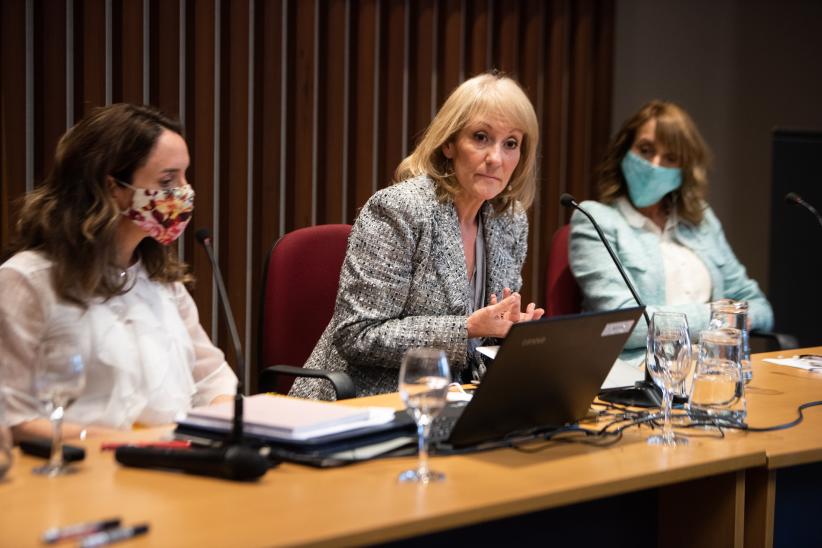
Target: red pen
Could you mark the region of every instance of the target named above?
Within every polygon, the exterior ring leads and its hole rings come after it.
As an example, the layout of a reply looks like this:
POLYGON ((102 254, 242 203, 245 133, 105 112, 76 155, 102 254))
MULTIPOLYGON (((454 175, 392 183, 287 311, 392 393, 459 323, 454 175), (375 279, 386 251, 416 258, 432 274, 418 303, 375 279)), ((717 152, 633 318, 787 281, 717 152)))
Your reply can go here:
POLYGON ((170 441, 138 442, 105 442, 101 444, 101 451, 114 450, 122 446, 136 447, 180 449, 185 448, 190 448, 192 443, 188 440, 172 440, 170 441))

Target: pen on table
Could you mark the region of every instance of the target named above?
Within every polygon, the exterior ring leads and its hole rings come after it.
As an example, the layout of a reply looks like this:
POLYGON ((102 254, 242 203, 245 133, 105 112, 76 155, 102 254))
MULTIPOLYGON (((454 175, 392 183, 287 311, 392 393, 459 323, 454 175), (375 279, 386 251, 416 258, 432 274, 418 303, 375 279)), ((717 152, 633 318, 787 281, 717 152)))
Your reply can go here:
POLYGON ((59 541, 68 540, 84 536, 113 528, 119 527, 121 523, 121 518, 112 518, 99 521, 75 524, 62 527, 57 527, 51 528, 45 531, 42 536, 43 542, 49 544, 55 543, 59 541))
POLYGON ((124 527, 102 531, 83 538, 79 544, 79 548, 94 548, 129 539, 147 533, 149 529, 149 524, 141 524, 130 527, 124 527))
POLYGON ((167 448, 171 449, 178 448, 190 448, 192 443, 188 440, 173 440, 169 441, 141 442, 107 442, 101 443, 101 451, 114 450, 122 446, 137 447, 160 448, 167 448))

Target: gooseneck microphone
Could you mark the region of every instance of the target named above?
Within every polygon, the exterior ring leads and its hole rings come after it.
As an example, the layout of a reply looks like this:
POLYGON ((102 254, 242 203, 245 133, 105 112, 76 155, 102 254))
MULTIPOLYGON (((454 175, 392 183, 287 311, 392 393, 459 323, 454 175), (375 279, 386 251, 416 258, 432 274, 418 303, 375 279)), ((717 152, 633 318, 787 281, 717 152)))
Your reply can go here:
MULTIPOLYGON (((195 234, 196 239, 203 245, 212 266, 213 276, 217 286, 219 299, 222 304, 234 348, 238 371, 245 373, 245 364, 238 332, 219 265, 214 254, 210 234, 207 228, 199 228, 195 234)), ((238 381, 237 390, 234 401, 234 419, 231 440, 238 444, 242 442, 243 410, 242 393, 242 382, 238 381)))
POLYGON ((817 220, 822 227, 822 217, 816 209, 810 204, 800 197, 797 193, 789 192, 784 198, 786 203, 800 206, 804 208, 814 215, 817 220))
MULTIPOLYGON (((115 452, 115 459, 122 464, 135 467, 178 470, 193 474, 204 475, 239 481, 255 480, 264 475, 272 464, 257 451, 243 444, 243 409, 242 384, 239 380, 234 398, 234 409, 231 434, 221 448, 194 448, 178 449, 125 446, 118 447, 115 452)), ((244 361, 238 333, 219 266, 214 256, 208 229, 199 229, 195 235, 204 247, 211 263, 220 301, 223 307, 236 354, 238 369, 244 372, 244 361)))
MULTIPOLYGON (((661 391, 651 378, 648 367, 645 367, 645 380, 637 382, 634 387, 605 389, 599 394, 599 398, 604 401, 626 405, 645 407, 658 407, 661 403, 661 391)), ((650 326, 650 320, 643 302, 605 236, 595 219, 577 203, 573 196, 564 192, 560 197, 560 203, 563 207, 576 209, 586 216, 595 229, 600 240, 605 247, 637 304, 643 308, 643 315, 647 325, 650 326)))

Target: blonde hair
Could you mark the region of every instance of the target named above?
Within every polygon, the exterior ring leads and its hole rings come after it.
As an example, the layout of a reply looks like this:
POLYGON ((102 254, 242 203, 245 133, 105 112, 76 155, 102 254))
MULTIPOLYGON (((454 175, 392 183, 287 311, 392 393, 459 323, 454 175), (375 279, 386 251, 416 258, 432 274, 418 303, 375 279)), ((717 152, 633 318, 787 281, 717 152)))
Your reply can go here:
POLYGON ((598 169, 596 177, 599 200, 605 203, 611 203, 619 197, 627 195, 627 186, 621 167, 621 162, 634 143, 638 130, 650 120, 656 120, 655 139, 679 159, 682 176, 682 186, 668 195, 664 205, 669 208, 675 207, 679 216, 694 224, 698 224, 702 221, 707 187, 707 173, 710 162, 710 152, 693 121, 684 109, 671 102, 652 100, 644 105, 630 118, 623 125, 610 144, 604 160, 598 169))
POLYGON ((461 191, 461 187, 450 167, 450 162, 443 153, 442 146, 454 140, 460 131, 473 121, 496 115, 510 122, 523 132, 520 159, 512 174, 508 187, 491 201, 496 213, 501 213, 511 208, 518 202, 525 210, 533 203, 536 181, 536 154, 539 138, 538 122, 533 106, 518 83, 500 73, 486 73, 474 77, 464 82, 451 93, 424 133, 414 151, 400 163, 395 172, 395 182, 423 175, 429 176, 435 181, 437 196, 442 201, 451 199, 461 191))

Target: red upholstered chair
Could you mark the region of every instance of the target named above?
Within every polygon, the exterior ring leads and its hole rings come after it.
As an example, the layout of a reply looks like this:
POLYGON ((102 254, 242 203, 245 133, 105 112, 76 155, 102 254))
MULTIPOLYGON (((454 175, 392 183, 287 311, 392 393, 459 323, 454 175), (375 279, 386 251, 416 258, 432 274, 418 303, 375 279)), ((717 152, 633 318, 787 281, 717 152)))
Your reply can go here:
POLYGON ((579 313, 581 309, 582 293, 569 267, 569 259, 568 248, 570 225, 566 224, 558 229, 554 234, 549 255, 546 280, 546 286, 547 316, 555 316, 579 313))
POLYGON ((330 320, 334 309, 341 269, 352 225, 335 224, 314 226, 295 230, 285 235, 274 243, 266 259, 262 282, 260 318, 258 337, 259 391, 274 391, 286 395, 297 376, 321 377, 329 380, 334 386, 338 400, 355 396, 353 383, 346 374, 304 369, 302 368, 330 320))

